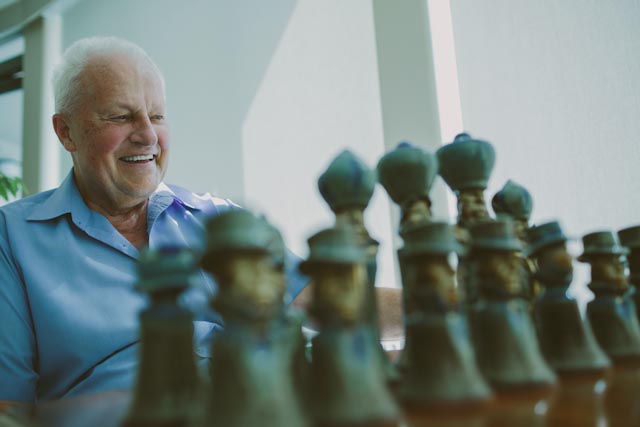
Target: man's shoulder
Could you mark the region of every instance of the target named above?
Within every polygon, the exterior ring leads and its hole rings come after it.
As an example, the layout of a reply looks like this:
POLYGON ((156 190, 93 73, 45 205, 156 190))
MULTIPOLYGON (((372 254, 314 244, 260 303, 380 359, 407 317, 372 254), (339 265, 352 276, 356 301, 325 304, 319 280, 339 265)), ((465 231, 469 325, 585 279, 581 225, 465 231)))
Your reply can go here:
POLYGON ((4 216, 5 218, 14 217, 22 218, 26 220, 31 213, 49 199, 56 190, 52 189, 28 196, 12 202, 0 207, 0 215, 4 216))
MULTIPOLYGON (((165 184, 164 189, 166 191, 170 191, 177 200, 190 208, 202 211, 206 213, 218 213, 228 209, 240 208, 240 206, 228 198, 219 197, 208 192, 206 193, 197 193, 176 185, 170 184, 165 184)), ((162 188, 158 190, 162 191, 162 188)))

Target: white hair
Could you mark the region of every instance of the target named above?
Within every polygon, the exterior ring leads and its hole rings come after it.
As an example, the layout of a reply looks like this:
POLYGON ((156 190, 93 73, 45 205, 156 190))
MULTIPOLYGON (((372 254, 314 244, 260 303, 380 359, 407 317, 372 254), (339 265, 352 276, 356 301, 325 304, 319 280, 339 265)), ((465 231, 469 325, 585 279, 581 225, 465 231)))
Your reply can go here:
POLYGON ((164 94, 164 78, 160 70, 147 53, 139 46, 126 40, 115 37, 91 37, 79 40, 75 42, 65 50, 60 62, 54 70, 52 80, 54 93, 55 113, 68 113, 73 107, 79 96, 82 89, 79 84, 80 76, 92 59, 123 55, 145 62, 151 66, 152 70, 156 72, 160 79, 164 94))

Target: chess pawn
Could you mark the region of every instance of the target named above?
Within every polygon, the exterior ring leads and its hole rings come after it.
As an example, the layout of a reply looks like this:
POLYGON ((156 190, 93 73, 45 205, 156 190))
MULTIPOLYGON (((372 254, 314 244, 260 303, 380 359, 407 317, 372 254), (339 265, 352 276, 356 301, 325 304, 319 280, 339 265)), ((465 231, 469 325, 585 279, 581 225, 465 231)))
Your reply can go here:
POLYGON ((475 269, 480 298, 469 310, 469 323, 479 369, 496 393, 498 405, 490 420, 489 425, 498 425, 508 419, 513 425, 538 425, 543 414, 537 413, 536 406, 550 397, 556 382, 556 377, 543 358, 536 338, 536 334, 529 312, 528 303, 520 298, 522 287, 521 263, 517 255, 522 249, 520 242, 515 238, 512 221, 499 220, 477 223, 471 229, 471 260, 475 269))
POLYGON ((514 223, 514 230, 517 238, 522 242, 526 242, 529 225, 529 221, 533 206, 533 200, 528 190, 522 186, 509 179, 501 190, 496 193, 491 201, 493 210, 497 216, 506 216, 512 219, 514 223))
POLYGON ((620 245, 615 235, 608 231, 589 233, 583 237, 584 251, 577 260, 588 263, 591 267, 591 282, 588 286, 594 292, 595 297, 587 306, 587 313, 596 338, 603 349, 614 362, 626 359, 640 359, 640 328, 635 311, 635 305, 628 295, 629 286, 625 273, 625 266, 621 258, 628 253, 627 249, 620 245))
POLYGON ((192 313, 177 304, 179 295, 190 286, 193 274, 196 270, 196 258, 189 250, 174 248, 162 248, 156 251, 148 250, 141 253, 138 265, 138 278, 137 289, 148 294, 150 298, 150 306, 140 313, 141 349, 137 379, 132 405, 123 423, 124 427, 189 426, 198 416, 197 398, 199 390, 193 347, 193 324, 192 313))
MULTIPOLYGON (((288 351, 291 356, 291 369, 294 379, 294 384, 296 389, 296 393, 300 396, 306 391, 306 385, 308 373, 308 363, 306 355, 306 349, 307 341, 302 331, 302 327, 305 319, 303 313, 299 312, 294 309, 289 309, 282 303, 273 325, 274 331, 280 330, 279 334, 281 335, 282 339, 290 348, 288 351)), ((274 282, 274 286, 278 289, 287 289, 285 266, 286 262, 286 247, 281 234, 274 226, 267 222, 273 236, 270 242, 269 251, 272 260, 271 262, 273 267, 270 271, 270 276, 274 282)), ((291 298, 286 294, 285 300, 291 298)))
POLYGON ((405 330, 406 342, 403 352, 405 367, 398 392, 399 399, 412 414, 420 413, 423 418, 427 416, 434 420, 451 422, 457 417, 461 425, 468 425, 481 417, 482 404, 491 399, 491 391, 478 370, 464 319, 457 311, 457 303, 455 283, 455 267, 451 261, 462 248, 455 239, 452 227, 443 222, 426 222, 404 228, 402 235, 405 243, 399 251, 399 256, 403 263, 403 291, 405 295, 405 330), (448 413, 439 419, 442 409, 447 409, 448 413), (474 406, 479 410, 471 411, 474 406))
POLYGON ((379 356, 379 346, 372 337, 373 331, 365 322, 365 300, 368 279, 366 270, 367 254, 358 242, 354 230, 349 227, 334 227, 320 232, 309 239, 310 253, 308 259, 300 264, 301 271, 312 278, 313 298, 309 312, 318 321, 319 333, 313 339, 307 404, 316 426, 323 427, 335 426, 346 427, 397 426, 398 410, 387 388, 383 363, 379 356))
POLYGON ((607 230, 583 235, 583 252, 578 259, 591 265, 591 282, 588 286, 594 293, 596 298, 587 304, 587 314, 598 342, 613 362, 614 370, 605 398, 605 403, 610 427, 635 426, 640 425, 640 402, 637 398, 640 394, 640 328, 636 315, 635 305, 629 295, 629 285, 626 278, 623 257, 628 251, 620 245, 615 235, 607 230))
POLYGON ((400 229, 409 224, 419 223, 431 219, 431 201, 429 194, 438 172, 438 161, 435 155, 426 151, 407 142, 402 142, 393 150, 384 155, 378 163, 377 168, 379 181, 385 189, 390 197, 401 209, 400 229))
POLYGON ((304 427, 309 424, 302 410, 293 370, 295 354, 295 337, 290 326, 282 323, 283 299, 286 289, 278 259, 274 254, 274 245, 279 246, 278 236, 266 221, 245 210, 231 210, 211 218, 207 223, 207 245, 202 261, 203 267, 213 275, 218 285, 218 292, 211 306, 221 314, 226 328, 212 338, 211 378, 211 390, 207 405, 206 426, 242 427, 249 426, 274 427, 304 427))
MULTIPOLYGON (((470 240, 470 227, 476 222, 490 219, 484 196, 485 190, 495 163, 495 152, 493 146, 488 142, 482 140, 474 139, 467 133, 461 133, 456 136, 454 141, 441 147, 436 153, 439 161, 439 174, 450 188, 456 195, 458 213, 456 235, 459 241, 464 245, 468 245, 470 240)), ((469 270, 469 266, 464 256, 460 261, 458 269, 458 280, 464 293, 465 300, 470 305, 479 298, 477 286, 473 281, 474 274, 469 270)))
POLYGON ((318 188, 322 196, 334 213, 337 226, 346 226, 352 228, 355 232, 358 244, 365 250, 367 257, 366 267, 367 271, 367 286, 365 290, 364 320, 366 324, 373 332, 372 336, 379 348, 379 356, 383 362, 390 381, 394 382, 397 378, 397 374, 385 355, 380 343, 380 333, 378 323, 375 287, 377 268, 377 255, 379 243, 371 237, 364 223, 364 212, 373 194, 377 180, 375 172, 366 165, 349 150, 345 150, 334 159, 326 170, 318 179, 318 188))
MULTIPOLYGON (((497 217, 504 217, 513 220, 516 237, 525 245, 527 241, 527 232, 529 228, 529 221, 533 206, 533 200, 528 190, 522 186, 510 180, 508 180, 501 190, 496 193, 492 199, 492 207, 497 217)), ((524 282, 525 286, 523 297, 531 302, 540 291, 539 285, 535 279, 535 273, 536 269, 534 261, 529 258, 525 254, 521 254, 521 261, 523 265, 524 282)))
POLYGON ((558 222, 553 221, 531 228, 528 232, 528 242, 527 253, 538 262, 537 278, 542 287, 541 293, 535 301, 534 312, 540 346, 544 356, 549 364, 559 376, 561 386, 556 400, 550 409, 547 419, 548 425, 555 426, 576 425, 597 427, 604 421, 603 394, 610 362, 596 341, 588 321, 582 319, 577 301, 566 294, 573 278, 572 258, 566 248, 567 238, 562 231, 558 222))
POLYGON ((627 257, 630 273, 629 280, 631 286, 630 295, 635 304, 637 317, 640 319, 640 226, 632 226, 619 231, 618 234, 621 244, 629 250, 629 253, 627 257))

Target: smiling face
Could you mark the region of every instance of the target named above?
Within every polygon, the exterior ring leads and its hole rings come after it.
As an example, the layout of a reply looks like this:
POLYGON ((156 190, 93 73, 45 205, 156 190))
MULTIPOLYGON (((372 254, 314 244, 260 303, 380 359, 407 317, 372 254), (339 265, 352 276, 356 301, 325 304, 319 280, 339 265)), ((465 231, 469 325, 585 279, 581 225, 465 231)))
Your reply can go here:
POLYGON ((54 115, 54 128, 65 149, 71 153, 74 166, 74 177, 80 192, 88 205, 96 206, 110 213, 116 213, 144 203, 164 177, 168 163, 169 133, 165 118, 164 90, 161 78, 150 65, 142 60, 123 55, 92 59, 79 77, 80 95, 71 111, 54 115))

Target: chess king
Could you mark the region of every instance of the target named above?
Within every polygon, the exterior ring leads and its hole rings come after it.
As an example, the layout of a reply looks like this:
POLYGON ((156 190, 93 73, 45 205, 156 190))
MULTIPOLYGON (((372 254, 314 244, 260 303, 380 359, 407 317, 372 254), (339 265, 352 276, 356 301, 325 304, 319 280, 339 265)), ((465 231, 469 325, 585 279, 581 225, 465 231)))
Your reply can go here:
POLYGON ((351 227, 337 226, 319 232, 309 239, 309 258, 300 264, 301 271, 312 278, 313 298, 309 312, 318 322, 319 332, 312 342, 311 366, 307 405, 316 426, 327 427, 331 426, 350 427, 396 426, 398 418, 398 410, 387 388, 383 363, 379 356, 379 347, 365 318, 368 280, 366 267, 368 259, 365 249, 358 242, 356 233, 351 227))
POLYGON ((578 261, 589 263, 591 270, 591 281, 588 286, 596 296, 587 306, 587 314, 597 340, 600 345, 614 363, 628 359, 640 359, 640 327, 636 313, 635 305, 629 295, 629 286, 625 273, 625 266, 622 259, 628 250, 620 245, 616 236, 611 231, 598 231, 583 236, 584 252, 579 256, 578 261))
POLYGON ((292 322, 283 315, 283 302, 286 286, 282 272, 283 244, 280 234, 263 219, 245 210, 231 210, 210 219, 207 224, 207 247, 202 262, 203 267, 215 276, 219 289, 211 305, 224 317, 225 329, 213 337, 211 355, 211 391, 207 406, 206 426, 242 427, 248 426, 275 427, 305 427, 310 424, 302 408, 301 395, 296 378, 301 344, 298 323, 292 322))

